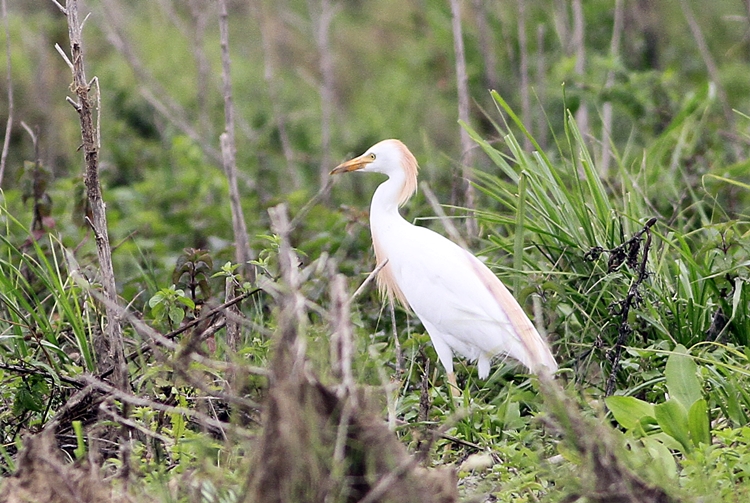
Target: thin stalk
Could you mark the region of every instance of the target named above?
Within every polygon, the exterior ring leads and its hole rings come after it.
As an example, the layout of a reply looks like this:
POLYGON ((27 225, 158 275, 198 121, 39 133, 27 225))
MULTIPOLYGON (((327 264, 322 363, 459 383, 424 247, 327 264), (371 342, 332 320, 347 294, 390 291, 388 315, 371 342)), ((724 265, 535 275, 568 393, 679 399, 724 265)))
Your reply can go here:
POLYGON ((242 208, 240 195, 237 181, 238 173, 236 162, 235 122, 235 109, 232 95, 231 72, 231 63, 229 51, 229 36, 227 4, 225 0, 219 0, 219 20, 222 66, 223 91, 225 118, 225 130, 220 139, 223 164, 228 183, 235 245, 235 260, 250 281, 255 281, 254 269, 248 263, 252 254, 250 248, 247 229, 242 208))
MULTIPOLYGON (((452 28, 454 44, 458 101, 458 111, 459 121, 469 124, 469 102, 468 81, 461 18, 460 0, 450 0, 450 4, 452 16, 452 28)), ((461 159, 461 169, 464 183, 463 192, 464 196, 463 204, 470 211, 475 209, 475 191, 472 181, 471 167, 473 163, 473 143, 467 131, 461 127, 460 134, 462 154, 461 159)), ((466 232, 472 239, 478 235, 478 225, 475 217, 470 215, 466 221, 466 232)))
POLYGON ((100 92, 96 77, 88 82, 85 73, 82 32, 82 25, 78 16, 78 0, 68 0, 65 7, 71 51, 71 59, 66 62, 72 67, 73 80, 72 89, 79 100, 67 98, 78 113, 81 125, 82 144, 85 166, 85 183, 87 195, 93 218, 89 222, 95 237, 101 275, 101 280, 104 297, 109 301, 105 307, 107 322, 105 329, 106 344, 94 344, 98 351, 97 366, 101 369, 111 365, 114 369, 112 380, 117 388, 124 391, 129 388, 127 365, 125 361, 121 327, 118 311, 112 307, 117 305, 117 292, 113 268, 106 214, 99 175, 99 151, 100 147, 99 120, 94 120, 95 107, 98 114, 100 110, 98 103, 100 92), (91 91, 95 85, 96 89, 93 97, 91 91))

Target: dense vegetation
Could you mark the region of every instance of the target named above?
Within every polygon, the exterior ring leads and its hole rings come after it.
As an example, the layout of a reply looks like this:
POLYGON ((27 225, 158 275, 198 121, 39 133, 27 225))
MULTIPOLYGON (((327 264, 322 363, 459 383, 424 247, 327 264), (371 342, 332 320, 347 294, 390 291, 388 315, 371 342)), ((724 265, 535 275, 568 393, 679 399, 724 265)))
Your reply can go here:
MULTIPOLYGON (((333 0, 228 1, 229 43, 240 200, 250 242, 250 266, 237 264, 235 224, 220 143, 226 120, 218 2, 89 0, 85 5, 84 53, 95 99, 100 100, 101 174, 128 367, 128 390, 105 389, 113 369, 100 358, 109 305, 99 293, 102 279, 83 181, 80 123, 69 102, 70 69, 54 48, 70 49, 66 19, 52 1, 7 1, 9 77, 0 83, 3 117, 13 117, 0 188, 0 474, 13 473, 25 438, 55 423, 56 438, 67 459, 100 464, 102 476, 117 479, 136 501, 241 501, 258 463, 275 339, 291 331, 305 342, 309 369, 324 386, 349 385, 335 350, 341 333, 353 331, 352 378, 401 441, 426 467, 455 466, 462 498, 495 501, 607 501, 616 494, 667 494, 672 500, 745 501, 750 495, 750 297, 748 204, 750 200, 750 12, 742 2, 461 1, 470 108, 459 111, 450 2, 333 0), (501 277, 552 343, 566 394, 546 388, 511 362, 496 362, 489 380, 478 380, 474 365, 457 365, 463 397, 451 398, 429 338, 413 314, 383 301, 368 285, 342 313, 337 299, 351 297, 375 266, 365 212, 378 178, 348 176, 331 187, 328 170, 387 136, 401 138, 420 160, 422 188, 404 210, 406 217, 465 240, 501 277), (106 392, 84 403, 74 401, 90 389, 106 392), (468 151, 460 140, 464 130, 474 142, 468 151), (347 279, 339 292, 334 285, 340 273, 347 279), (238 308, 221 305, 238 295, 238 308), (296 292, 304 305, 290 308, 296 292)), ((330 493, 328 501, 346 501, 352 494, 330 493)))

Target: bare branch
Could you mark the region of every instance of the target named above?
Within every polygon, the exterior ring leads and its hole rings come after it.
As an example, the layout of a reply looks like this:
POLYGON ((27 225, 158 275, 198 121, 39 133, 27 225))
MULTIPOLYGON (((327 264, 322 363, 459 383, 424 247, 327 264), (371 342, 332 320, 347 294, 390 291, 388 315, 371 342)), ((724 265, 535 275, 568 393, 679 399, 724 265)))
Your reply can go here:
POLYGON ((219 0, 219 21, 220 35, 225 122, 225 131, 220 137, 221 150, 224 169, 228 181, 235 247, 235 258, 248 281, 255 281, 254 267, 247 262, 252 258, 249 242, 247 228, 243 213, 237 178, 235 131, 235 111, 232 94, 231 73, 231 63, 229 51, 229 37, 228 14, 226 0, 219 0))
POLYGON ((67 16, 68 12, 66 8, 61 5, 57 0, 51 0, 58 8, 63 14, 67 16))
POLYGON ((70 60, 69 58, 62 48, 56 42, 55 47, 58 53, 59 53, 70 69, 72 73, 76 71, 75 70, 73 64, 70 60))
POLYGON ((352 330, 350 316, 350 301, 346 294, 346 278, 332 270, 330 272, 333 276, 330 293, 332 306, 331 311, 331 317, 333 332, 331 339, 331 361, 335 377, 341 380, 342 386, 338 394, 339 398, 349 395, 351 405, 356 406, 355 384, 351 368, 353 352, 352 345, 352 330))
POLYGON ((279 236, 280 240, 278 258, 281 275, 285 288, 281 301, 281 305, 277 329, 278 334, 275 338, 275 355, 271 363, 272 377, 276 379, 289 379, 299 375, 303 371, 306 346, 306 341, 304 337, 305 317, 305 300, 299 290, 300 280, 297 259, 289 240, 290 227, 286 207, 283 203, 268 210, 271 223, 272 231, 279 236))
POLYGON ((365 288, 376 276, 378 272, 383 269, 388 262, 388 259, 384 260, 384 261, 377 265, 375 269, 369 273, 367 277, 363 282, 352 295, 349 301, 350 303, 360 295, 365 288))
POLYGON ((314 196, 299 210, 290 223, 290 228, 295 229, 296 227, 315 205, 326 199, 330 191, 333 182, 331 177, 328 177, 324 184, 314 196))
POLYGON ((389 300, 389 307, 391 322, 392 333, 393 337, 396 360, 396 372, 399 378, 403 375, 404 361, 403 354, 399 340, 395 312, 395 304, 393 296, 389 294, 388 302, 389 300))
POLYGON ((36 146, 38 140, 36 135, 29 125, 28 126, 24 121, 20 121, 22 126, 30 136, 34 145, 36 146))
MULTIPOLYGON (((68 97, 68 101, 75 105, 80 119, 85 167, 85 182, 88 200, 92 210, 92 225, 94 229, 104 296, 111 303, 117 305, 117 294, 110 247, 105 209, 99 177, 99 144, 98 131, 94 124, 90 86, 85 74, 82 34, 82 26, 78 17, 78 0, 68 0, 66 5, 69 37, 70 37, 73 80, 72 88, 78 99, 78 104, 68 97)), ((97 355, 99 368, 111 364, 114 369, 113 381, 118 388, 124 390, 129 387, 122 337, 122 329, 116 309, 107 303, 105 307, 107 319, 105 344, 94 344, 99 350, 97 355)))
POLYGON ((166 405, 155 401, 135 396, 129 393, 117 389, 89 375, 84 375, 80 378, 84 383, 109 394, 114 398, 123 402, 140 407, 148 407, 155 410, 164 412, 180 414, 193 419, 207 426, 218 429, 223 432, 226 430, 239 437, 253 439, 254 435, 250 433, 245 429, 234 425, 230 423, 225 423, 214 419, 209 416, 194 409, 166 405))
POLYGON ((81 108, 80 104, 67 95, 66 98, 66 102, 68 102, 76 111, 80 113, 81 112, 81 108))
MULTIPOLYGON (((461 17, 460 0, 450 0, 456 71, 458 102, 458 117, 461 122, 469 124, 469 105, 468 78, 467 74, 461 17)), ((461 126, 460 133, 462 154, 461 159, 461 169, 463 180, 463 205, 470 210, 475 209, 475 191, 471 182, 473 178, 471 171, 471 167, 473 163, 473 143, 467 131, 461 126)), ((466 231, 469 236, 474 237, 478 235, 477 219, 470 215, 466 220, 466 231)))
POLYGON ((423 181, 420 184, 420 188, 425 197, 433 210, 437 215, 451 239, 462 247, 468 250, 468 245, 461 235, 457 228, 453 224, 451 220, 446 214, 435 195, 427 183, 423 181))

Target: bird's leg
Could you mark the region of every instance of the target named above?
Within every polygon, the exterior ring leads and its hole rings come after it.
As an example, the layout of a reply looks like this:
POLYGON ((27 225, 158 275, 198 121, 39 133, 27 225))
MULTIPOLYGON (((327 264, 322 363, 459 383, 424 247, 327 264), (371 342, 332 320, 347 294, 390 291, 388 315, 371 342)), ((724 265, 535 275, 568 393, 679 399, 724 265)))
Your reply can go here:
POLYGON ((461 391, 457 384, 455 374, 454 372, 449 372, 447 375, 450 388, 453 398, 457 398, 461 396, 461 391))

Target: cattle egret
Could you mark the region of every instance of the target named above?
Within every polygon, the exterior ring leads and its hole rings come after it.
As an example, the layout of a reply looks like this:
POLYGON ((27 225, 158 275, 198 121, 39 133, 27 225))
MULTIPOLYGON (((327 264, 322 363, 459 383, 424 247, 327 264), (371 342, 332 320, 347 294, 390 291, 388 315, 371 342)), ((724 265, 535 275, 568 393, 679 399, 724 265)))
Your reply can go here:
POLYGON ((377 279, 381 292, 395 298, 415 312, 427 331, 451 384, 455 387, 455 376, 453 372, 453 353, 477 362, 479 378, 485 379, 489 374, 491 360, 497 356, 511 356, 535 373, 556 371, 557 365, 548 346, 512 295, 488 267, 468 251, 442 236, 426 228, 413 225, 403 218, 397 210, 416 192, 418 165, 415 157, 400 140, 389 139, 377 143, 360 156, 343 163, 331 171, 331 175, 353 171, 381 173, 389 178, 375 190, 370 207, 371 235, 378 265, 388 261, 379 272, 377 279))

